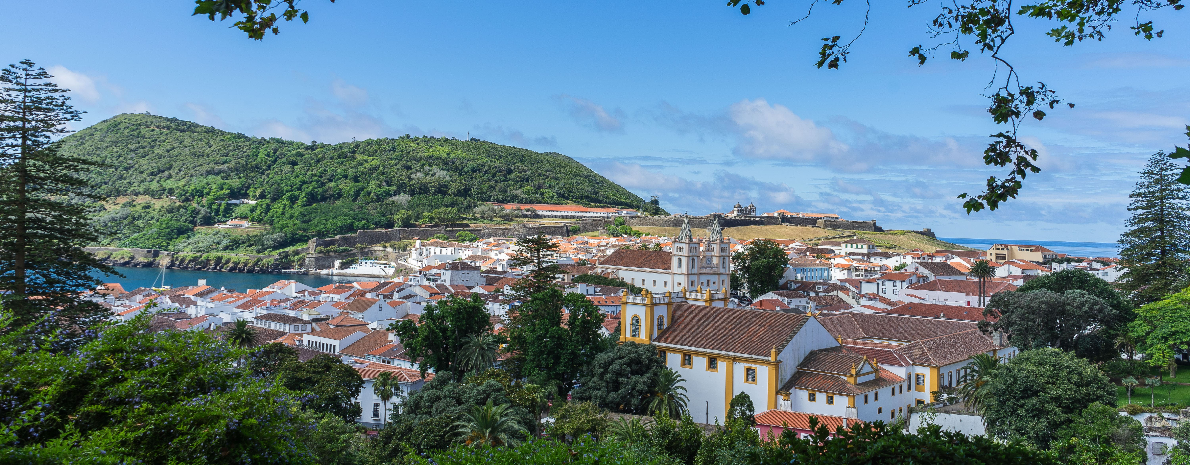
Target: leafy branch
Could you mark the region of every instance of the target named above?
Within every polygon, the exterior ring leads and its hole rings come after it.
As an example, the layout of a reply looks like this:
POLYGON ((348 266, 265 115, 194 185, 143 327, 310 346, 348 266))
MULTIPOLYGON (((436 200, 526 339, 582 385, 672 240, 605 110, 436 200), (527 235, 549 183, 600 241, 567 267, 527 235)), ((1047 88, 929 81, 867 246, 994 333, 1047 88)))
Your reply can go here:
MULTIPOLYGON (((234 16, 243 18, 234 23, 235 27, 247 33, 250 38, 257 40, 262 40, 267 32, 271 32, 275 35, 279 33, 278 21, 282 19, 289 21, 300 18, 303 23, 309 22, 309 13, 296 7, 300 0, 195 0, 196 7, 192 15, 207 15, 212 22, 217 15, 221 21, 234 16)), ((328 0, 333 4, 336 0, 328 0)))
MULTIPOLYGON (((1017 71, 1000 53, 1015 32, 1012 21, 1014 15, 1059 22, 1046 35, 1068 47, 1085 40, 1102 40, 1129 3, 1125 0, 1049 0, 1022 6, 1014 11, 1012 0, 970 0, 960 3, 952 0, 941 5, 941 12, 927 25, 932 39, 946 39, 931 47, 917 45, 907 54, 923 65, 941 49, 949 49, 949 58, 963 62, 970 57, 972 48, 996 61, 996 68, 986 88, 995 90, 985 96, 989 101, 988 112, 996 124, 1007 124, 1009 129, 993 134, 984 152, 984 161, 987 166, 1009 167, 1009 172, 1002 177, 989 176, 984 192, 973 196, 967 193, 958 195, 968 213, 984 209, 995 210, 1004 202, 1017 197, 1027 174, 1041 172, 1036 163, 1038 152, 1019 141, 1018 134, 1021 123, 1029 118, 1041 121, 1053 109, 1063 102, 1054 91, 1041 82, 1034 85, 1023 84, 1017 71), (964 46, 965 39, 973 42, 970 47, 964 46)), ((867 7, 862 28, 851 41, 841 44, 839 35, 825 38, 815 66, 837 69, 846 59, 852 44, 866 31, 871 13, 870 0, 865 0, 867 7)), ((1130 0, 1136 12, 1132 29, 1134 34, 1149 40, 1162 37, 1164 31, 1155 28, 1152 21, 1141 21, 1141 13, 1168 7, 1178 10, 1183 9, 1182 0, 1130 0)), ((752 11, 748 1, 732 0, 727 3, 747 15, 752 11)), ((810 17, 819 0, 812 0, 805 17, 790 22, 795 25, 810 17)), ((909 7, 927 4, 929 0, 909 0, 909 7)), ((1174 154, 1190 158, 1190 151, 1183 151, 1174 154)), ((1190 183, 1190 167, 1183 179, 1190 183)), ((753 1, 754 6, 762 6, 764 1, 753 1)), ((844 0, 831 0, 832 4, 839 5, 844 0)))

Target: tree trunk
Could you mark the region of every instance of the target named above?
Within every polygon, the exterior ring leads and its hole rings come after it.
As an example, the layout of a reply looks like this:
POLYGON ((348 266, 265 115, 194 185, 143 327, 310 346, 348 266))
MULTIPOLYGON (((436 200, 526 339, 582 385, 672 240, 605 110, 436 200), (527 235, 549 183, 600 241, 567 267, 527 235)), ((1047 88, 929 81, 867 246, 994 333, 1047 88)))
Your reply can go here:
POLYGON ((1176 361, 1176 351, 1175 353, 1175 357, 1171 358, 1169 362, 1169 375, 1172 382, 1176 375, 1177 368, 1176 361))

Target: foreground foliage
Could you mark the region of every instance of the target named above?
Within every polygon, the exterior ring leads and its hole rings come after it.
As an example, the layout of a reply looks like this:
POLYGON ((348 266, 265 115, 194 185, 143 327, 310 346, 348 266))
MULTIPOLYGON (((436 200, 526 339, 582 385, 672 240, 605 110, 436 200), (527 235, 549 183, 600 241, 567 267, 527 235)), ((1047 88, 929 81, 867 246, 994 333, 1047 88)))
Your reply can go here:
POLYGON ((241 352, 201 332, 177 331, 147 332, 148 315, 102 330, 98 337, 72 353, 53 353, 43 350, 15 352, 11 334, 0 339, 0 372, 6 373, 0 384, 0 445, 22 461, 52 463, 69 460, 97 463, 139 460, 148 463, 320 463, 311 438, 323 419, 302 409, 303 395, 234 367, 241 352))

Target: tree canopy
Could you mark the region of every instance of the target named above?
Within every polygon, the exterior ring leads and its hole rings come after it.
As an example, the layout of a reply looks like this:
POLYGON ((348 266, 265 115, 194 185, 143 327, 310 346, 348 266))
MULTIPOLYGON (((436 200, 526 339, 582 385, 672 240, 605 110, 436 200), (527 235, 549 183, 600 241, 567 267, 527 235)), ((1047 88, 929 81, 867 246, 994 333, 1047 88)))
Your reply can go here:
POLYGON ((81 113, 70 105, 67 91, 54 83, 50 74, 29 59, 0 70, 0 302, 16 315, 14 325, 23 326, 53 311, 52 323, 59 323, 74 335, 61 341, 78 340, 83 331, 103 321, 106 312, 96 304, 76 299, 77 293, 94 288, 101 282, 90 273, 97 270, 110 274, 117 274, 81 248, 96 240, 96 233, 88 224, 88 203, 101 199, 92 193, 83 174, 99 167, 93 162, 61 150, 54 140, 70 132, 68 123, 79 120, 81 113))
POLYGON ((412 360, 419 360, 418 364, 423 377, 430 369, 437 373, 453 370, 452 364, 457 360, 462 349, 475 338, 491 332, 493 327, 484 302, 478 295, 473 295, 468 298, 461 298, 452 296, 426 306, 417 324, 410 320, 402 320, 392 324, 390 328, 399 339, 412 360))
POLYGON ((1132 214, 1126 223, 1127 231, 1120 236, 1120 256, 1125 272, 1121 277, 1121 287, 1139 305, 1158 301, 1190 284, 1190 187, 1177 183, 1178 167, 1161 153, 1152 156, 1141 173, 1141 177, 1130 196, 1131 200, 1128 209, 1132 214))
POLYGON ((747 244, 732 256, 732 284, 733 290, 742 291, 752 298, 778 289, 788 263, 788 256, 781 246, 775 242, 767 239, 757 239, 747 244))
POLYGON ((307 361, 289 363, 283 366, 277 376, 277 383, 293 391, 303 391, 310 394, 303 399, 303 404, 312 411, 329 414, 347 421, 353 421, 361 415, 363 408, 354 400, 359 394, 364 384, 362 377, 355 369, 341 362, 338 357, 327 354, 320 354, 307 361))
POLYGON ((1161 301, 1148 304, 1137 310, 1137 318, 1132 323, 1130 329, 1133 338, 1137 343, 1137 350, 1145 355, 1145 361, 1154 366, 1165 366, 1169 368, 1171 377, 1175 376, 1177 366, 1175 359, 1178 350, 1190 349, 1190 287, 1161 301))
POLYGON ((1025 350, 996 369, 986 387, 987 397, 983 412, 989 436, 1005 439, 1020 439, 1044 449, 1049 447, 1052 441, 1058 438, 1058 431, 1070 424, 1091 404, 1115 405, 1116 391, 1107 378, 1096 366, 1070 353, 1055 348, 1025 350))
POLYGON ((1118 358, 1118 353, 1115 349, 1115 339, 1125 331, 1134 314, 1125 304, 1123 310, 1112 307, 1107 301, 1080 289, 1072 289, 1061 293, 1042 288, 1030 291, 1001 292, 993 296, 984 311, 984 315, 993 318, 994 322, 984 321, 979 324, 984 330, 1001 331, 1007 334, 1012 344, 1022 349, 1050 347, 1072 352, 1082 357, 1098 361, 1118 358))
POLYGON ((599 354, 595 358, 583 371, 580 384, 573 394, 574 399, 579 400, 590 401, 606 409, 619 412, 642 414, 646 413, 661 370, 666 369, 655 347, 650 344, 639 344, 632 341, 616 345, 609 350, 599 354))

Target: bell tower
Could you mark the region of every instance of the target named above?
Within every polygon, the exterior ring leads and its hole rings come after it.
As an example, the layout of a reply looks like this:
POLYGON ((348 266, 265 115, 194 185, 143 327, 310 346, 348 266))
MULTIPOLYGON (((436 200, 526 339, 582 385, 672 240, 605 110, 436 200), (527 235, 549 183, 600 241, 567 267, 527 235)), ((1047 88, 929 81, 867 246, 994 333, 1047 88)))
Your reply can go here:
POLYGON ((692 234, 688 218, 683 221, 682 229, 674 242, 672 255, 672 291, 682 291, 687 288, 691 280, 690 276, 697 273, 699 256, 699 243, 694 240, 692 234))

